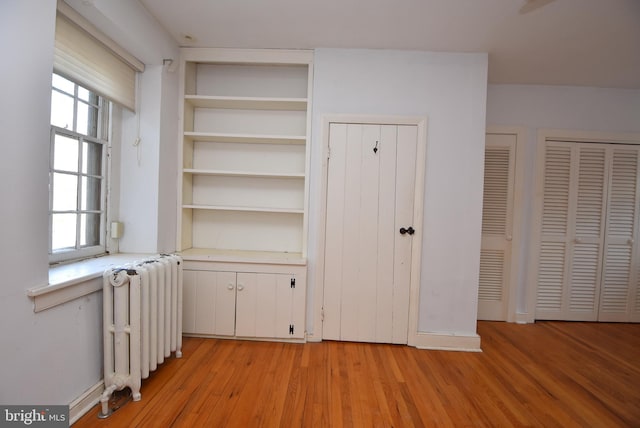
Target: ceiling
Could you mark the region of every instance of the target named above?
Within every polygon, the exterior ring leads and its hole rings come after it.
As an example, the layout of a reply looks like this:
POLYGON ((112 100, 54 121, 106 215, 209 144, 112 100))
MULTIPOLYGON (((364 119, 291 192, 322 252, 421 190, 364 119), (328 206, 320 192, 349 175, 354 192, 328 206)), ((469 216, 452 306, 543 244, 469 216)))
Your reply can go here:
POLYGON ((222 0, 138 0, 165 28, 181 46, 256 48, 361 48, 415 50, 443 52, 489 52, 489 83, 572 85, 640 89, 640 0, 556 0, 525 14, 518 13, 526 0, 222 0))

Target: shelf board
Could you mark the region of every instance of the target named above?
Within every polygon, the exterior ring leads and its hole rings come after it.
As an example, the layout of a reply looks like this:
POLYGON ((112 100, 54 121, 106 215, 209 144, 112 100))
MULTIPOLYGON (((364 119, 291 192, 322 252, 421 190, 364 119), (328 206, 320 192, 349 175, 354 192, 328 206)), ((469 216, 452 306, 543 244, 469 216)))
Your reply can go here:
POLYGON ((239 109, 262 110, 279 110, 306 111, 307 107, 307 98, 293 98, 241 97, 219 96, 191 95, 185 95, 185 101, 194 107, 199 108, 239 109))
POLYGON ((234 177, 257 178, 281 178, 304 179, 305 175, 302 173, 274 173, 252 172, 241 171, 221 170, 200 169, 186 168, 182 170, 186 174, 200 175, 217 176, 234 177))
POLYGON ((196 132, 188 131, 183 133, 185 138, 194 142, 210 142, 233 143, 258 143, 281 144, 305 144, 306 140, 306 136, 285 135, 245 134, 212 133, 208 132, 196 132))
POLYGON ((248 263, 288 264, 293 265, 306 265, 307 261, 303 257, 301 253, 277 252, 238 250, 217 249, 203 248, 190 248, 182 251, 180 253, 184 260, 195 261, 214 261, 225 262, 248 263))
POLYGON ((274 213, 293 214, 304 214, 304 209, 284 208, 260 207, 229 206, 207 205, 188 204, 184 204, 182 209, 214 210, 212 211, 229 211, 252 212, 274 213))

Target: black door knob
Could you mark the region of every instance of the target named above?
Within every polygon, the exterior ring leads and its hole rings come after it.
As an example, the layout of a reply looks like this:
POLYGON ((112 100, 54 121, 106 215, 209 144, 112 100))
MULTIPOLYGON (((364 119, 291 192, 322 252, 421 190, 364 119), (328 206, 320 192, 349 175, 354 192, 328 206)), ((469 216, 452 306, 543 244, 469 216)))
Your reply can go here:
POLYGON ((404 234, 409 233, 407 234, 412 235, 416 232, 415 231, 411 226, 407 228, 401 227, 403 228, 400 228, 399 232, 404 235, 404 234))

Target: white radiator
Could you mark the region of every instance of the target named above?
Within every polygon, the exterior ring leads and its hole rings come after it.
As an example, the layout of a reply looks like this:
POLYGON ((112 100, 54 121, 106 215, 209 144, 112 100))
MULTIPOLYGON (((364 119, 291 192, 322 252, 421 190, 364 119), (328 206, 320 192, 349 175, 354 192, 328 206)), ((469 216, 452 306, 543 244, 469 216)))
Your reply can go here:
POLYGON ((102 411, 101 418, 109 415, 108 401, 112 393, 129 387, 134 401, 141 400, 140 388, 142 379, 146 379, 153 370, 174 352, 176 357, 181 357, 182 335, 182 285, 183 269, 181 256, 173 255, 160 255, 158 257, 106 270, 103 276, 104 374, 105 390, 101 397, 102 411))

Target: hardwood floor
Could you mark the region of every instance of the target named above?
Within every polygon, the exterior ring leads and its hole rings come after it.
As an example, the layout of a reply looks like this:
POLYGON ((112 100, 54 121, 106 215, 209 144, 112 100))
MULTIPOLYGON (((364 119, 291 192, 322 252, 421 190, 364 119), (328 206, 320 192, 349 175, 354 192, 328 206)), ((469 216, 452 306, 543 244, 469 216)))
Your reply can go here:
POLYGON ((479 322, 478 331, 481 336, 483 353, 471 353, 421 350, 405 346, 334 342, 300 344, 185 338, 182 359, 169 359, 142 384, 142 401, 127 403, 106 420, 98 420, 99 405, 81 419, 73 427, 257 427, 261 426, 300 427, 466 427, 502 427, 523 426, 546 427, 640 427, 640 324, 621 324, 542 322, 526 325, 503 323, 479 322))

